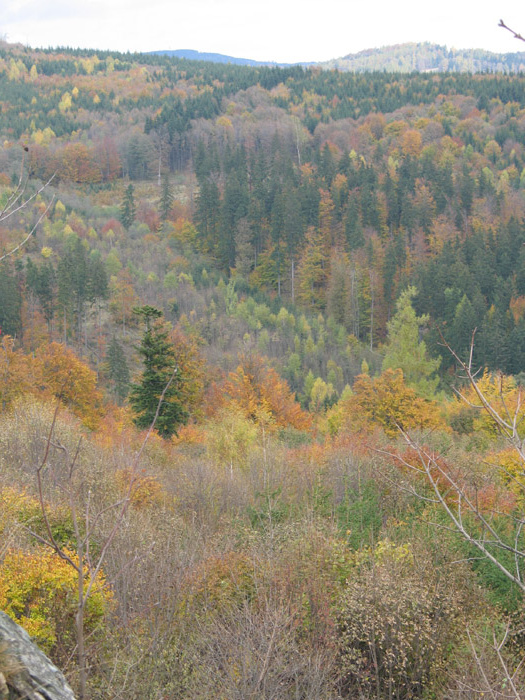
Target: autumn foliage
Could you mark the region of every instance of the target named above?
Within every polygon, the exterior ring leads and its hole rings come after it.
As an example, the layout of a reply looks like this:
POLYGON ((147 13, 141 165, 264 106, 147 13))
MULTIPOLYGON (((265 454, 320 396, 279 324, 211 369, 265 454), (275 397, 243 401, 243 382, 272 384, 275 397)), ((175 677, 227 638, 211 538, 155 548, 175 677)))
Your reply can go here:
POLYGON ((418 397, 415 391, 405 384, 403 374, 400 369, 394 370, 388 369, 379 376, 373 378, 366 374, 362 374, 357 377, 354 384, 352 396, 342 403, 345 411, 347 424, 354 429, 366 429, 376 426, 381 427, 389 437, 394 437, 399 434, 401 430, 406 431, 417 429, 444 427, 444 423, 440 417, 437 403, 418 397))
MULTIPOLYGON (((65 561, 49 550, 37 549, 31 552, 12 550, 7 553, 0 567, 0 608, 18 622, 34 637, 46 652, 63 653, 74 645, 74 624, 76 608, 76 596, 77 578, 75 570, 65 561)), ((105 586, 105 577, 100 573, 97 578, 92 594, 88 600, 86 617, 87 629, 93 631, 100 623, 110 608, 113 593, 105 586)), ((75 562, 75 553, 67 553, 75 562)))
POLYGON ((17 396, 27 392, 50 398, 58 399, 74 413, 79 416, 88 427, 92 428, 96 426, 102 414, 102 394, 98 391, 95 372, 79 359, 72 350, 59 343, 54 342, 38 348, 34 355, 25 355, 21 349, 15 350, 14 341, 8 335, 1 338, 0 359, 0 397, 3 407, 7 408, 17 396))
POLYGON ((298 404, 286 381, 282 379, 274 369, 268 366, 262 357, 255 355, 241 357, 241 362, 235 372, 230 373, 224 385, 224 393, 235 405, 239 407, 245 416, 255 422, 262 422, 279 427, 290 426, 300 430, 308 429, 311 425, 311 418, 298 404))

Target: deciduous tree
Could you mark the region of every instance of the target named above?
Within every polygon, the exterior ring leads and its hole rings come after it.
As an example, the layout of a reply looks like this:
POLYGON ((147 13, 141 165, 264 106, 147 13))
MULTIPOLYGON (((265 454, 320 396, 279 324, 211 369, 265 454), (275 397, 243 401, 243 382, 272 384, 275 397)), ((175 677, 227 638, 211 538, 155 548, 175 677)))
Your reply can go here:
POLYGON ((426 400, 417 396, 415 391, 405 383, 402 370, 387 369, 378 377, 372 378, 366 374, 359 375, 354 382, 353 393, 344 403, 346 410, 348 423, 355 428, 381 426, 389 437, 394 437, 399 434, 400 429, 407 430, 436 427, 442 424, 439 414, 437 404, 426 400))
POLYGON ((416 287, 408 287, 400 296, 396 305, 396 314, 388 324, 388 342, 382 366, 383 370, 400 368, 403 372, 406 383, 414 389, 420 395, 426 398, 430 398, 434 396, 439 380, 435 374, 440 364, 440 358, 433 359, 428 356, 425 342, 420 339, 420 331, 429 319, 428 315, 417 317, 411 302, 417 292, 416 287))

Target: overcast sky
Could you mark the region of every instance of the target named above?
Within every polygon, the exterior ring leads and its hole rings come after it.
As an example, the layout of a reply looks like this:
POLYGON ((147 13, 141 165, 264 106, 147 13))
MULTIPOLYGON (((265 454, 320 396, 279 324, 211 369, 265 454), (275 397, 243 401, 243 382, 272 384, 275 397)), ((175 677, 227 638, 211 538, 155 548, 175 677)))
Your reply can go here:
POLYGON ((525 44, 497 26, 500 18, 517 31, 525 35, 525 4, 520 0, 436 0, 432 2, 420 0, 266 0, 115 0, 1 0, 0 36, 10 42, 21 42, 33 47, 65 46, 134 51, 147 51, 165 49, 193 49, 206 52, 216 52, 239 57, 283 62, 322 61, 367 49, 411 41, 428 41, 456 48, 480 48, 497 52, 525 51, 525 44))

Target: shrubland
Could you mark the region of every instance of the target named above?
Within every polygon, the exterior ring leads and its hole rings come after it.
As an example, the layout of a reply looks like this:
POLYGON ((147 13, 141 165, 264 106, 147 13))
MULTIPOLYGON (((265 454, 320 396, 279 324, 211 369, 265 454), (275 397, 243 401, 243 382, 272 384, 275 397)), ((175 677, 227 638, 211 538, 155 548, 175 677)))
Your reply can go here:
MULTIPOLYGON (((3 609, 20 622, 76 682, 74 617, 78 600, 73 569, 44 543, 48 523, 56 542, 74 558, 79 536, 89 531, 89 557, 96 557, 113 528, 118 525, 88 601, 85 622, 89 697, 307 697, 462 697, 467 686, 482 693, 488 678, 493 692, 504 692, 507 673, 514 673, 522 644, 523 604, 519 589, 453 531, 420 472, 414 476, 405 464, 417 464, 418 455, 371 413, 360 412, 357 425, 351 401, 358 391, 339 407, 345 418, 336 430, 323 432, 323 415, 315 415, 307 425, 279 424, 265 406, 264 396, 252 400, 258 410, 247 414, 243 396, 232 395, 206 408, 207 414, 167 440, 152 432, 145 446, 128 410, 108 404, 96 429, 90 429, 63 402, 58 409, 40 497, 36 477, 55 412, 56 398, 24 391, 1 416, 2 453, 0 495, 3 513, 0 588, 3 609), (62 447, 78 453, 72 488, 67 487, 62 447), (495 650, 492 634, 500 638, 508 627, 505 647, 495 650), (81 522, 76 531, 71 517, 81 522)), ((443 465, 475 489, 481 510, 505 534, 522 506, 512 476, 510 452, 492 432, 480 440, 475 432, 457 435, 442 418, 430 433, 424 426, 410 426, 411 406, 408 415, 396 414, 425 449, 439 449, 443 465)), ((519 669, 513 682, 523 683, 519 669)), ((501 553, 505 566, 513 560, 501 553)))

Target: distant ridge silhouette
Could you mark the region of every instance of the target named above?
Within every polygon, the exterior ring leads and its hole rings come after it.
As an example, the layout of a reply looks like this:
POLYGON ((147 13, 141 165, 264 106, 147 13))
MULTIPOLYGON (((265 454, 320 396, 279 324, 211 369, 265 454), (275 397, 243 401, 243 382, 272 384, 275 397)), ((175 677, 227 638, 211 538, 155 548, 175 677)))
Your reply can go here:
POLYGON ((427 42, 413 42, 384 47, 368 49, 322 62, 281 63, 272 61, 259 61, 216 53, 211 53, 188 49, 153 51, 148 53, 183 59, 214 62, 256 67, 266 66, 273 67, 288 67, 293 65, 316 66, 326 69, 337 69, 343 71, 363 72, 370 71, 405 72, 486 72, 511 73, 525 72, 525 52, 499 54, 480 49, 456 49, 427 42))

